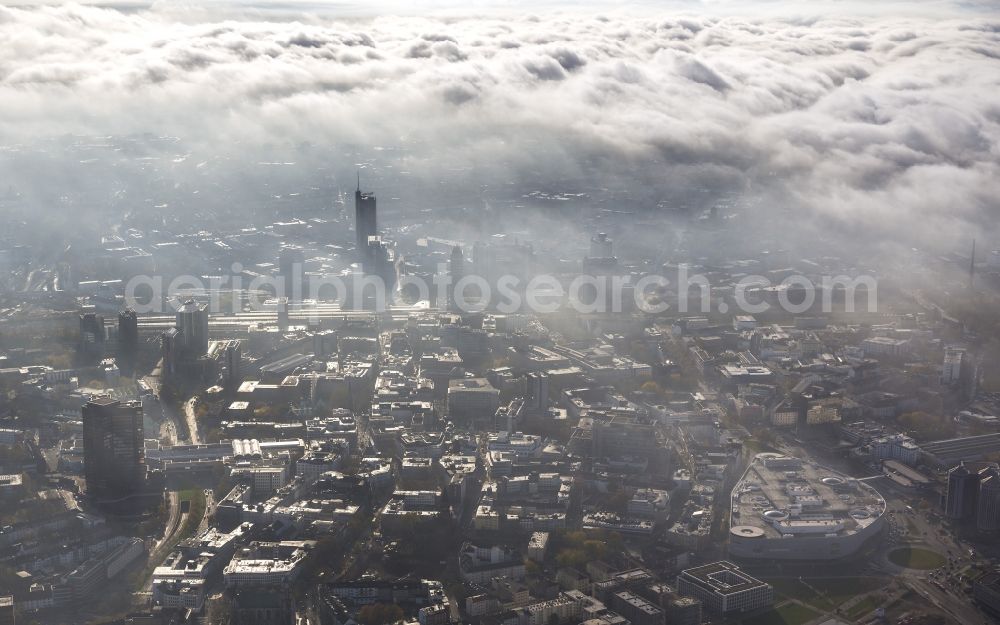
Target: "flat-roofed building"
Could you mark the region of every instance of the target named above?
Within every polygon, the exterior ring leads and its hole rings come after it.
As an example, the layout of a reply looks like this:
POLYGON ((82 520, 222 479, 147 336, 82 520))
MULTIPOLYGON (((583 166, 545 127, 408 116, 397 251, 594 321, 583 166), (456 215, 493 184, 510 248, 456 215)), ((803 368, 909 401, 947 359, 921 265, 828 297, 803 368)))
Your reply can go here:
POLYGON ((667 622, 673 625, 699 625, 702 620, 702 604, 699 599, 692 597, 686 597, 678 596, 668 600, 665 604, 665 609, 667 622))
POLYGON ((544 561, 549 541, 549 532, 533 532, 529 540, 527 552, 528 558, 539 563, 544 561))
POLYGON ((301 571, 312 542, 252 542, 248 547, 238 551, 223 572, 226 588, 244 587, 289 586, 301 571))
POLYGON ((592 430, 593 454, 595 458, 637 457, 648 458, 656 454, 660 447, 657 437, 656 428, 653 423, 635 416, 627 415, 616 415, 606 420, 595 420, 592 430))
POLYGON ((659 607, 647 601, 638 595, 627 590, 623 590, 612 595, 610 603, 611 608, 626 618, 634 625, 662 625, 664 621, 664 611, 659 607))
POLYGON ((465 609, 468 616, 475 618, 495 613, 500 610, 500 603, 497 598, 488 594, 483 593, 467 597, 465 603, 465 609))
POLYGON ((554 623, 559 624, 574 620, 578 620, 583 608, 583 602, 575 596, 567 593, 562 593, 556 598, 529 605, 521 609, 521 618, 519 622, 525 625, 550 625, 554 623))
POLYGON ((876 438, 870 443, 871 453, 874 458, 880 460, 897 460, 912 466, 918 463, 921 453, 920 447, 908 436, 901 434, 896 434, 876 438))
POLYGON ((933 466, 939 467, 952 466, 960 461, 975 461, 1000 452, 1000 432, 981 435, 950 439, 925 443, 921 445, 922 456, 924 461, 933 466))
POLYGON ((743 572, 735 564, 725 561, 722 561, 684 570, 677 578, 677 594, 696 598, 701 601, 706 611, 715 614, 728 616, 733 614, 755 611, 772 605, 774 598, 774 590, 772 586, 754 578, 743 572))
POLYGON ((898 357, 908 353, 910 346, 910 342, 906 339, 896 339, 888 337, 873 337, 863 341, 861 345, 863 352, 865 356, 881 356, 898 357))
POLYGON ((435 490, 426 491, 396 490, 383 508, 380 515, 380 522, 383 533, 392 536, 404 530, 414 527, 428 526, 439 518, 441 512, 438 508, 440 499, 440 492, 435 490))
POLYGON ((493 387, 486 378, 464 378, 448 382, 447 400, 449 416, 454 417, 479 418, 493 417, 499 405, 499 390, 493 387))
POLYGON ((514 580, 522 580, 525 576, 525 569, 524 558, 518 550, 508 547, 494 545, 490 546, 480 546, 467 542, 462 547, 459 553, 459 565, 461 578, 468 583, 479 584, 489 583, 493 578, 504 577, 514 580))
POLYGON ((772 453, 756 455, 731 493, 730 526, 728 552, 737 558, 800 560, 830 560, 846 557, 858 551, 868 539, 878 534, 884 526, 885 500, 870 484, 847 477, 829 468, 796 458, 772 453))

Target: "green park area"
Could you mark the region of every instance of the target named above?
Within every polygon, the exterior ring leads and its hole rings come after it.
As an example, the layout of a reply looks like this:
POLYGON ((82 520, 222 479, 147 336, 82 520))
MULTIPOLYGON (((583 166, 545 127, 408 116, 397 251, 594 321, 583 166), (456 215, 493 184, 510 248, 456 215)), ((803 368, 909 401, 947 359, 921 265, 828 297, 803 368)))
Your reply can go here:
POLYGON ((902 547, 892 551, 888 555, 889 560, 894 564, 908 568, 923 570, 929 570, 938 568, 944 565, 946 561, 943 555, 927 549, 916 547, 902 547))
POLYGON ((856 620, 866 615, 879 607, 879 602, 873 596, 868 596, 852 605, 846 610, 846 615, 852 619, 856 620))
POLYGON ((774 586, 777 596, 797 600, 823 612, 834 612, 856 596, 878 590, 886 586, 888 582, 887 578, 869 577, 832 577, 828 578, 786 578, 766 580, 774 586))
POLYGON ((806 606, 796 603, 789 602, 760 614, 742 621, 742 625, 801 625, 818 617, 820 613, 806 606))

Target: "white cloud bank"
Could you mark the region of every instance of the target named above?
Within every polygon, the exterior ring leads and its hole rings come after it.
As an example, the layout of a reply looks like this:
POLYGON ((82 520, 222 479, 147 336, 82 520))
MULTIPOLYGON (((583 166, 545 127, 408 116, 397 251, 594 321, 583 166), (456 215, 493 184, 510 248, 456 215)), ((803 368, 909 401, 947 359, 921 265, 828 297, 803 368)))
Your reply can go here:
POLYGON ((169 6, 130 11, 73 6, 0 9, 0 140, 6 143, 65 133, 160 132, 209 146, 299 141, 415 145, 448 161, 566 175, 587 175, 594 171, 634 176, 646 186, 683 176, 752 190, 767 188, 819 228, 888 237, 906 231, 922 242, 996 229, 1000 207, 1000 18, 956 14, 952 19, 921 17, 813 17, 803 18, 545 13, 454 17, 426 16, 343 19, 317 15, 278 20, 245 11, 230 16, 169 6))

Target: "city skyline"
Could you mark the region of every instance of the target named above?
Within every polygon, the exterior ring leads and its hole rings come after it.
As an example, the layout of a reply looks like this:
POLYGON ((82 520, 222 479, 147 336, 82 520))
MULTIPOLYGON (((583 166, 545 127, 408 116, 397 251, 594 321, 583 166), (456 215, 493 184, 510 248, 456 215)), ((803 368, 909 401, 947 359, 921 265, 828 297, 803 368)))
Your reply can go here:
MULTIPOLYGON (((369 17, 345 20, 319 10, 270 21, 268 13, 216 4, 206 13, 162 6, 125 11, 93 7, 9 8, 3 25, 15 45, 7 49, 4 99, 10 111, 1 133, 17 150, 0 161, 12 189, 61 222, 55 206, 87 188, 84 177, 114 175, 117 195, 95 189, 102 202, 141 203, 157 175, 176 181, 178 196, 167 204, 184 215, 195 201, 224 202, 201 183, 207 173, 223 181, 278 173, 279 187, 353 191, 356 164, 394 173, 394 195, 413 205, 434 205, 433 189, 452 171, 461 171, 460 180, 447 180, 465 204, 504 197, 510 185, 546 192, 593 193, 593 187, 631 192, 630 205, 671 214, 702 210, 720 193, 739 194, 753 220, 793 219, 803 237, 835 239, 845 245, 871 239, 897 256, 914 246, 935 251, 963 249, 976 234, 995 235, 997 125, 989 96, 996 44, 988 5, 919 5, 907 11, 891 6, 873 17, 850 6, 828 12, 789 5, 802 15, 740 14, 743 3, 721 4, 721 14, 630 12, 552 12, 526 16, 369 17), (169 140, 130 139, 132 158, 104 151, 96 137, 65 153, 51 142, 66 133, 98 137, 149 133, 169 140), (62 189, 56 171, 81 182, 78 189, 62 189), (924 6, 949 12, 947 19, 920 14, 924 6), (60 33, 47 50, 42 45, 44 32, 60 33), (34 176, 57 180, 46 188, 34 176), (354 163, 335 152, 352 150, 354 163)), ((237 204, 256 204, 262 191, 236 185, 237 204)))
POLYGON ((903 2, 716 0, 253 1, 49 3, 0 4, 0 473, 0 625, 986 625, 1000 620, 1000 64, 1000 12, 992 0, 903 2))

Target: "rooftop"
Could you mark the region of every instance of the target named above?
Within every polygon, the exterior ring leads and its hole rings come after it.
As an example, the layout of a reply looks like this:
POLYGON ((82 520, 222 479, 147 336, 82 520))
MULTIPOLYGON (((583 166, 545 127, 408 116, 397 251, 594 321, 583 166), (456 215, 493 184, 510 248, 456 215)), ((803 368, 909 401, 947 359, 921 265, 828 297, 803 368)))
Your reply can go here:
POLYGON ((738 593, 754 588, 767 586, 767 584, 744 573, 734 564, 726 561, 722 561, 684 570, 681 575, 718 594, 726 595, 738 593))
POLYGON ((866 483, 851 479, 832 470, 801 459, 772 454, 758 454, 752 461, 740 481, 732 491, 731 531, 764 536, 768 538, 813 536, 818 535, 850 535, 874 523, 885 512, 885 502, 876 490, 866 483))

